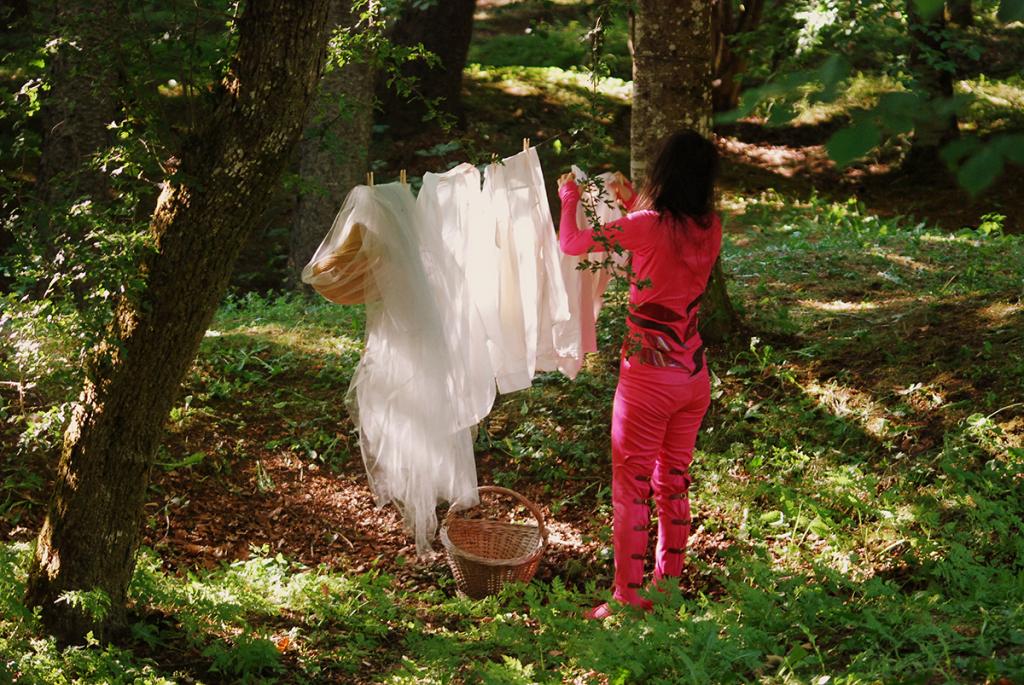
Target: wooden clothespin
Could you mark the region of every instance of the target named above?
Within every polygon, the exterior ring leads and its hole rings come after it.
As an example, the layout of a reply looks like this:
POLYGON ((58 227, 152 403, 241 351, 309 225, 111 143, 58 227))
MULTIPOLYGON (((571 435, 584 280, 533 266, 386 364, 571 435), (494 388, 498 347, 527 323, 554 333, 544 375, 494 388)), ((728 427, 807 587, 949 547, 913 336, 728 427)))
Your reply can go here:
POLYGON ((407 174, 406 169, 401 169, 399 179, 401 184, 403 185, 407 185, 407 174))
POLYGON ((366 173, 366 181, 368 186, 370 187, 374 187, 374 172, 371 171, 366 173))
POLYGON ((523 152, 527 152, 530 149, 531 145, 530 139, 529 137, 525 137, 524 139, 523 137, 523 152))

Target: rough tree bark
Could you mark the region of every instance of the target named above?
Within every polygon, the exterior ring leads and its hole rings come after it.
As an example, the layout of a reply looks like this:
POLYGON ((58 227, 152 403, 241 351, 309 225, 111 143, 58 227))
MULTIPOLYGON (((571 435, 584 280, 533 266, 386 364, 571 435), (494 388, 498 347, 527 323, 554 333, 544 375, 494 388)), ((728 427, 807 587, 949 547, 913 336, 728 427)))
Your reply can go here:
MULTIPOLYGON (((439 106, 441 110, 455 116, 461 125, 463 115, 461 96, 463 74, 472 34, 476 0, 440 0, 423 9, 408 3, 392 30, 392 39, 396 44, 410 46, 422 43, 425 48, 439 57, 440 65, 432 68, 422 61, 412 62, 402 70, 403 75, 415 78, 418 93, 428 99, 440 99, 439 106)), ((378 89, 378 95, 383 103, 384 119, 398 132, 412 131, 422 126, 422 120, 427 111, 419 97, 409 101, 383 86, 378 89)))
MULTIPOLYGON (((321 80, 319 93, 310 112, 307 128, 298 147, 298 169, 303 188, 296 201, 289 241, 289 271, 295 284, 299 284, 298 274, 312 256, 330 226, 347 193, 362 180, 367 169, 373 120, 373 71, 368 63, 349 63, 328 71, 321 80)), ((350 0, 331 0, 331 27, 349 28, 354 24, 350 0)))
MULTIPOLYGON (((684 127, 693 128, 707 136, 711 136, 711 69, 712 63, 711 4, 700 0, 639 0, 633 27, 634 61, 634 88, 631 123, 631 174, 635 183, 643 184, 647 163, 657 151, 660 141, 674 130, 684 127)), ((738 328, 739 320, 728 296, 724 274, 719 261, 715 266, 702 303, 701 316, 701 334, 707 342, 721 342, 738 328)))
POLYGON ((742 51, 734 50, 730 41, 732 37, 744 32, 752 30, 760 23, 764 8, 765 0, 749 0, 737 8, 733 0, 713 0, 712 13, 713 58, 712 75, 712 104, 714 112, 730 111, 738 106, 740 94, 740 85, 738 77, 746 67, 746 60, 742 51))
POLYGON ((947 55, 942 40, 947 26, 943 12, 938 10, 929 18, 922 17, 918 11, 916 0, 907 0, 907 19, 911 40, 909 62, 916 88, 930 99, 935 115, 918 121, 914 133, 909 154, 904 164, 905 168, 912 171, 930 172, 946 169, 939 156, 939 151, 942 146, 959 135, 956 114, 940 114, 943 103, 954 96, 954 76, 951 70, 936 66, 936 62, 947 55))
POLYGON ((56 39, 54 52, 47 65, 47 79, 51 88, 44 97, 40 114, 43 127, 43 139, 37 178, 37 190, 44 205, 84 195, 95 201, 101 201, 107 193, 107 178, 102 172, 88 164, 90 157, 107 146, 112 141, 107 125, 116 118, 119 80, 116 55, 120 52, 122 27, 127 24, 123 4, 117 0, 58 0, 54 5, 52 24, 56 39))
POLYGON ((255 218, 260 215, 298 137, 322 69, 326 47, 328 0, 251 0, 239 21, 239 42, 232 68, 223 80, 217 108, 182 151, 178 174, 167 180, 149 226, 157 248, 141 265, 146 285, 137 300, 119 303, 109 343, 99 348, 65 434, 53 497, 39 537, 27 589, 27 603, 41 608, 43 623, 62 642, 80 641, 90 629, 103 638, 120 620, 138 544, 144 500, 154 455, 176 393, 227 285, 232 264, 255 218), (101 591, 110 599, 111 611, 99 620, 62 598, 68 591, 101 591))

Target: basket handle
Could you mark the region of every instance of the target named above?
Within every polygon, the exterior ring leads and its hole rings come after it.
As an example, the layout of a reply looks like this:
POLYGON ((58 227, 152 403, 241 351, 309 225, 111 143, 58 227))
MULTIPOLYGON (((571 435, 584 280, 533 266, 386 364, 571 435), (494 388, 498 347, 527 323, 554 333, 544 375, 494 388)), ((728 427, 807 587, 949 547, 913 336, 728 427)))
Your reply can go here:
MULTIPOLYGON (((505 495, 517 500, 528 509, 537 521, 539 526, 539 531, 545 547, 548 542, 548 533, 545 524, 545 520, 543 515, 539 508, 531 501, 516 491, 498 486, 480 486, 478 490, 480 494, 491 493, 505 495)), ((450 520, 456 512, 450 508, 445 519, 450 520)))

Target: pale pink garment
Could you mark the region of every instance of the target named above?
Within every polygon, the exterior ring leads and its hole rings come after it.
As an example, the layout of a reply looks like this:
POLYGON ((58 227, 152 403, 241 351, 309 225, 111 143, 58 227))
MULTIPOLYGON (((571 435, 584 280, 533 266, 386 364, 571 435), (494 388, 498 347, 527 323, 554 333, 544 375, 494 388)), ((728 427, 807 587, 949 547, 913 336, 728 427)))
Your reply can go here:
MULTIPOLYGON (((581 270, 576 267, 583 259, 594 262, 604 261, 604 255, 593 252, 584 258, 563 253, 562 259, 576 275, 571 279, 566 279, 566 286, 571 298, 577 301, 576 313, 581 333, 581 352, 597 352, 596 323, 604 302, 604 294, 613 276, 613 271, 608 268, 594 270, 587 268, 581 270)), ((600 182, 596 187, 587 183, 587 174, 574 164, 572 171, 578 184, 582 186, 576 221, 577 226, 586 226, 592 218, 597 220, 601 226, 622 218, 623 214, 610 189, 614 176, 611 172, 594 177, 600 182), (589 210, 591 217, 586 216, 589 210)), ((623 268, 628 260, 624 253, 617 253, 611 258, 617 268, 623 268)))

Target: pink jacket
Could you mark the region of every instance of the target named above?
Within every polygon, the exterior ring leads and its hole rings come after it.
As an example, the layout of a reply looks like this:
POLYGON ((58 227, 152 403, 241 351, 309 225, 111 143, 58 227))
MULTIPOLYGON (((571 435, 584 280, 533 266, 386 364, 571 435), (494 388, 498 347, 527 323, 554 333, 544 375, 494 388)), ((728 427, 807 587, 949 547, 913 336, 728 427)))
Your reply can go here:
POLYGON ((703 367, 703 344, 697 329, 700 301, 721 248, 722 232, 720 219, 716 214, 706 229, 691 219, 681 224, 671 217, 652 210, 633 211, 621 219, 608 224, 597 231, 577 226, 576 218, 580 192, 575 182, 569 181, 558 191, 562 202, 559 231, 559 243, 563 252, 570 255, 579 255, 606 250, 606 243, 595 239, 600 233, 605 241, 630 253, 634 278, 630 288, 628 324, 630 333, 622 351, 629 356, 639 355, 637 361, 658 366, 677 367, 696 373, 703 367))

